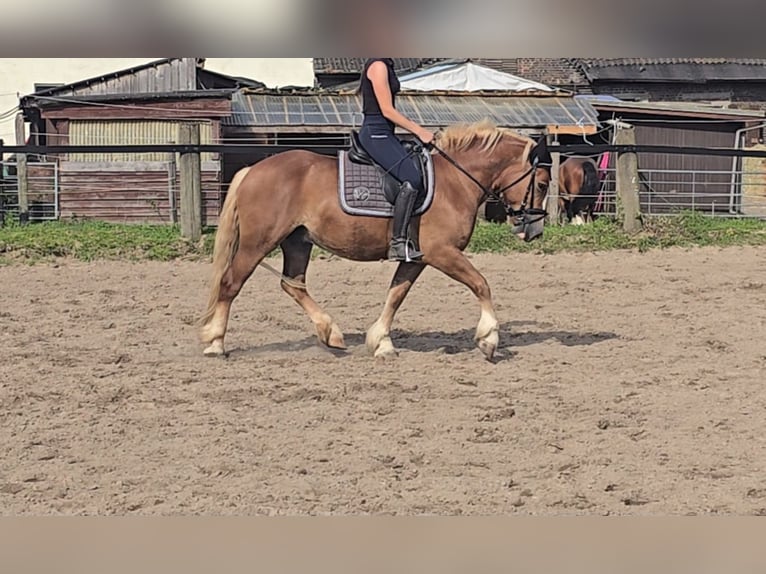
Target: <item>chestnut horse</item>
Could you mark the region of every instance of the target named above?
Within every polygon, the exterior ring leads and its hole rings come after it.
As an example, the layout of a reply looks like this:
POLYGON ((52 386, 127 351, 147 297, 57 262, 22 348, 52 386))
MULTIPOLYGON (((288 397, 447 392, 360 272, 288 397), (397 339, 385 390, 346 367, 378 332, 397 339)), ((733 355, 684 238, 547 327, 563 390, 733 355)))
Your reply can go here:
MULTIPOLYGON (((224 341, 232 303, 249 277, 266 256, 279 246, 283 253, 282 289, 304 309, 315 326, 319 342, 331 348, 346 349, 343 334, 335 322, 308 293, 305 282, 312 247, 316 245, 338 256, 355 261, 367 262, 385 259, 391 230, 391 219, 347 215, 339 203, 337 158, 302 150, 292 150, 277 154, 239 171, 232 180, 221 212, 214 248, 212 280, 207 310, 200 320, 202 342, 208 344, 205 355, 225 355, 224 341)), ((417 262, 399 263, 388 291, 382 313, 366 333, 367 348, 377 357, 397 354, 389 335, 393 319, 413 284, 427 264, 466 285, 478 299, 481 313, 474 339, 487 359, 492 359, 498 345, 498 324, 488 283, 463 253, 472 235, 479 207, 491 192, 517 181, 501 195, 510 208, 522 206, 533 177, 532 161, 534 141, 512 131, 482 122, 477 124, 449 127, 438 135, 437 146, 463 169, 463 173, 440 154, 433 155, 436 184, 432 205, 420 218, 419 236, 423 259, 417 262)), ((533 207, 540 208, 544 197, 537 192, 533 207)))

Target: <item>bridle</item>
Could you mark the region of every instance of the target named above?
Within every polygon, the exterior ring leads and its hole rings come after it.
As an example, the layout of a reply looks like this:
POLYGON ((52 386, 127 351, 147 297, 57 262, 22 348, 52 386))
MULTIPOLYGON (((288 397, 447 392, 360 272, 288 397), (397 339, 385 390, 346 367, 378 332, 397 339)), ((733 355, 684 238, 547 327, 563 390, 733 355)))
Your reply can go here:
POLYGON ((540 165, 538 157, 534 157, 531 162, 531 167, 512 182, 498 190, 494 190, 485 186, 479 181, 456 161, 445 152, 432 142, 423 146, 427 149, 433 149, 458 170, 466 176, 482 190, 483 194, 481 202, 483 202, 490 198, 502 205, 507 215, 511 217, 523 216, 529 210, 527 202, 531 199, 531 205, 534 206, 534 198, 536 182, 536 170, 540 165), (506 201, 503 193, 514 186, 531 174, 533 174, 519 210, 512 209, 506 201))

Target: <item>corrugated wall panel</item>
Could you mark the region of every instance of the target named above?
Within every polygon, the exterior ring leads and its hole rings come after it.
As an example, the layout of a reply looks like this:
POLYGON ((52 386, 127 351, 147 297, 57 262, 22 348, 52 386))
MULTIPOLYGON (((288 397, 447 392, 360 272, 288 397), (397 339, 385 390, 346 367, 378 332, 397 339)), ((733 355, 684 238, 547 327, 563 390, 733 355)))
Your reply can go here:
MULTIPOLYGON (((177 176, 173 179, 167 171, 118 172, 70 171, 60 171, 60 209, 62 218, 74 217, 124 223, 168 223, 170 219, 169 190, 171 186, 176 196, 176 205, 180 206, 179 183, 177 176)), ((220 171, 202 171, 202 183, 203 225, 216 225, 221 205, 220 171)))
MULTIPOLYGON (((70 124, 69 145, 129 145, 177 143, 179 139, 179 122, 165 121, 121 120, 102 121, 98 120, 72 120, 70 124)), ((106 153, 68 154, 68 160, 79 162, 127 162, 168 161, 168 154, 161 153, 106 153)), ((213 143, 214 126, 210 123, 201 123, 200 138, 202 144, 213 143)), ((215 154, 205 153, 201 155, 203 162, 216 160, 215 154)))

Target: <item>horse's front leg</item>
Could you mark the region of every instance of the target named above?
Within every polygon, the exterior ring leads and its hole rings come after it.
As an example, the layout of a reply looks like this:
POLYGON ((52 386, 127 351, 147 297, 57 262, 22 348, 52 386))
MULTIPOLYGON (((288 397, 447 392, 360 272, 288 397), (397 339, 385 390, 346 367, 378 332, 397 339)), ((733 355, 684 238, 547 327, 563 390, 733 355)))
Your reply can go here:
POLYGON ((419 263, 400 263, 390 285, 383 311, 377 321, 367 330, 366 344, 370 352, 376 357, 384 357, 396 355, 396 351, 390 338, 390 332, 394 317, 412 286, 422 272, 425 266, 419 263))
POLYGON ((464 254, 456 248, 448 248, 433 254, 429 253, 429 264, 454 279, 464 284, 474 293, 480 304, 481 314, 474 338, 479 348, 488 360, 492 360, 499 343, 499 326, 492 301, 490 289, 486 279, 476 269, 464 254))

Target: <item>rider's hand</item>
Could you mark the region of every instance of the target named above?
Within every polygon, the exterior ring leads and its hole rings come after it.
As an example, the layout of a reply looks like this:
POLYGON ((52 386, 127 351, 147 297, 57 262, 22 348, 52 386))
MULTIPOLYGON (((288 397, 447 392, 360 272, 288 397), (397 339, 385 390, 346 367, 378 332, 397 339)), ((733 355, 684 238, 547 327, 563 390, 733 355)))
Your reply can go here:
POLYGON ((421 142, 427 146, 433 142, 435 136, 431 131, 423 129, 417 135, 421 142))

